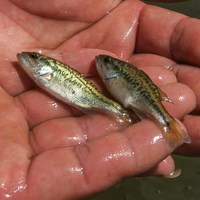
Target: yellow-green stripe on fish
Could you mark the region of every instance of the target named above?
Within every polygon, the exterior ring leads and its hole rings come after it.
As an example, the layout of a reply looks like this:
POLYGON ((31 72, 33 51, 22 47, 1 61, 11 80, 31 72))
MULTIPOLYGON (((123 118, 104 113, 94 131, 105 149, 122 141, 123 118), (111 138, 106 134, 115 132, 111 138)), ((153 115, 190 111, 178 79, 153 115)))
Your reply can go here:
POLYGON ((17 54, 17 59, 21 66, 24 70, 35 83, 44 90, 60 100, 77 108, 84 111, 91 110, 95 110, 101 112, 106 113, 116 118, 119 122, 131 123, 131 119, 129 115, 125 109, 119 104, 103 95, 94 85, 85 78, 77 71, 62 62, 35 52, 23 52, 17 54))
POLYGON ((171 102, 170 98, 155 85, 151 80, 148 75, 141 70, 128 63, 118 59, 112 57, 107 55, 97 55, 96 58, 96 64, 97 70, 105 85, 112 96, 126 108, 131 108, 134 112, 140 116, 142 114, 147 116, 151 118, 159 124, 162 130, 163 134, 171 145, 178 144, 183 142, 190 143, 190 138, 187 132, 166 110, 161 102, 163 100, 171 102))

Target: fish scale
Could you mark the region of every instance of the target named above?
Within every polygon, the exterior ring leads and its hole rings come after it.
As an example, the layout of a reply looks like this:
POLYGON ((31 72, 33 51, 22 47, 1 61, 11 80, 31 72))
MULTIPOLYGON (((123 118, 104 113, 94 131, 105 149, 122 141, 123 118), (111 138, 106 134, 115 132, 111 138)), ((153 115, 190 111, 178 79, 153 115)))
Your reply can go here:
MULTIPOLYGON (((122 75, 127 82, 129 83, 129 87, 132 85, 134 85, 134 91, 132 92, 138 92, 143 98, 148 99, 149 103, 153 105, 154 105, 154 109, 155 109, 161 114, 165 115, 167 114, 165 108, 157 102, 161 100, 161 96, 157 90, 155 90, 156 88, 151 82, 146 79, 146 75, 141 71, 140 71, 136 68, 130 68, 129 71, 122 70, 122 75), (132 77, 138 76, 137 77, 137 79, 133 79, 132 77), (150 92, 153 90, 155 92, 150 92), (140 72, 140 76, 139 74, 140 72)), ((167 123, 166 119, 165 122, 166 123, 167 123)))
MULTIPOLYGON (((166 117, 171 118, 171 117, 166 111, 166 110, 162 104, 160 103, 161 99, 162 99, 160 94, 155 85, 145 73, 141 70, 135 67, 129 67, 126 63, 125 67, 122 68, 122 76, 124 76, 124 79, 127 80, 127 81, 130 86, 133 86, 133 92, 138 92, 139 94, 139 96, 141 96, 146 99, 148 99, 149 104, 150 104, 161 114, 166 117), (132 78, 135 77, 137 78, 132 78), (127 79, 126 78, 127 75, 127 79)), ((163 119, 167 124, 167 119, 166 121, 164 117, 163 119)))
POLYGON ((157 124, 158 124, 163 134, 167 140, 172 146, 183 143, 183 142, 190 143, 190 138, 185 128, 182 127, 179 122, 170 115, 165 108, 161 102, 163 100, 173 103, 172 102, 169 97, 155 85, 147 74, 129 63, 107 55, 97 55, 96 58, 96 64, 97 70, 105 85, 108 90, 116 100, 122 104, 125 108, 129 108, 133 110, 138 116, 144 115, 150 118, 157 124))
POLYGON ((105 96, 89 81, 85 78, 77 71, 62 62, 57 60, 35 52, 23 52, 17 54, 17 59, 21 66, 24 70, 35 83, 41 88, 60 100, 85 112, 86 111, 93 110, 105 113, 110 115, 118 121, 127 125, 132 123, 132 120, 129 114, 121 105, 105 96))

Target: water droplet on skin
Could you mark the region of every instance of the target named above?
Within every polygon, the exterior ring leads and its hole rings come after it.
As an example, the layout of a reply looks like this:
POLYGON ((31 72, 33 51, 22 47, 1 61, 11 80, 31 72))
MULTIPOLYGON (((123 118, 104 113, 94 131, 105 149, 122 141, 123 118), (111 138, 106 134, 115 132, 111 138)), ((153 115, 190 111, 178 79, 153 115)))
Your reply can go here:
POLYGON ((43 51, 41 49, 37 51, 39 52, 38 53, 42 54, 43 51))
POLYGON ((78 135, 70 136, 65 138, 67 141, 68 142, 75 144, 73 143, 77 144, 81 144, 84 143, 87 139, 87 135, 86 134, 82 134, 80 135, 79 133, 78 135))
POLYGON ((7 180, 3 181, 2 180, 1 188, 4 189, 2 190, 6 192, 1 195, 0 196, 3 196, 5 199, 12 198, 12 193, 11 195, 12 191, 10 192, 8 192, 8 189, 5 183, 6 181, 7 180))
POLYGON ((133 26, 131 26, 129 30, 128 30, 124 36, 123 41, 127 40, 127 39, 132 31, 133 30, 133 26))
POLYGON ((68 168, 68 172, 69 171, 74 174, 77 173, 81 174, 79 173, 83 174, 83 168, 81 167, 73 166, 75 167, 68 168))
POLYGON ((167 64, 163 66, 164 68, 170 71, 173 71, 173 65, 171 64, 167 64))
POLYGON ((122 59, 123 59, 124 55, 124 52, 121 51, 119 55, 119 58, 122 59))
POLYGON ((130 157, 134 155, 134 154, 135 153, 130 150, 126 150, 122 149, 121 151, 117 152, 111 154, 106 156, 104 159, 104 161, 108 161, 114 159, 118 160, 119 159, 123 157, 130 157))
POLYGON ((138 23, 138 20, 135 18, 132 23, 130 27, 126 32, 123 38, 123 41, 125 41, 129 38, 127 37, 130 37, 132 32, 136 25, 137 27, 138 23))
POLYGON ((117 129, 118 127, 116 123, 110 123, 106 128, 105 126, 105 130, 108 131, 117 129))
POLYGON ((151 144, 155 144, 161 140, 162 138, 163 140, 163 135, 161 134, 159 134, 155 136, 151 142, 151 144))
POLYGON ((159 75, 158 78, 160 81, 163 81, 163 77, 159 75))
POLYGON ((27 188, 27 184, 24 182, 24 178, 22 177, 18 182, 18 184, 14 187, 13 188, 13 193, 20 192, 21 192, 27 188))
POLYGON ((1 195, 5 196, 3 197, 7 199, 9 198, 12 198, 14 194, 20 192, 24 191, 27 187, 27 183, 26 185, 24 176, 21 176, 16 183, 12 183, 14 184, 8 187, 6 183, 5 184, 6 179, 1 185, 1 187, 5 192, 5 193, 1 195))
POLYGON ((179 96, 178 99, 180 102, 183 102, 185 98, 183 97, 185 96, 179 96))
POLYGON ((4 197, 5 199, 12 198, 12 195, 10 194, 5 194, 4 197))
POLYGON ((47 103, 52 107, 52 108, 57 110, 58 109, 58 105, 55 101, 51 100, 47 103))
POLYGON ((113 120, 111 122, 106 125, 104 129, 106 130, 106 132, 114 131, 118 131, 122 130, 126 128, 131 124, 129 123, 126 121, 126 122, 122 120, 119 121, 119 119, 116 120, 116 118, 113 118, 113 120))

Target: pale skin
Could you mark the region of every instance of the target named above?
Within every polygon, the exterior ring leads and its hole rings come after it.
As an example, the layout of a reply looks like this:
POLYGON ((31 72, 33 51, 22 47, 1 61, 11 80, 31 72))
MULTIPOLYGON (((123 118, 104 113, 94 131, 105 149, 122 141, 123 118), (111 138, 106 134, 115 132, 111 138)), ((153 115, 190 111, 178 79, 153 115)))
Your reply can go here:
POLYGON ((162 90, 170 96, 174 104, 165 103, 166 107, 171 114, 182 121, 187 128, 192 140, 192 144, 181 146, 176 152, 187 155, 200 155, 199 143, 200 135, 199 123, 200 117, 189 115, 191 111, 200 112, 200 84, 199 80, 200 72, 198 68, 200 64, 199 50, 200 42, 199 36, 200 30, 200 21, 156 7, 148 6, 138 0, 114 1, 109 0, 85 1, 43 1, 39 0, 31 1, 14 0, 12 1, 0 1, 0 59, 1 63, 0 84, 0 162, 0 200, 8 197, 18 200, 33 199, 50 200, 76 199, 82 198, 107 188, 127 176, 135 176, 142 173, 148 173, 156 175, 167 175, 175 170, 173 159, 169 155, 174 151, 162 137, 159 128, 151 121, 147 119, 121 130, 114 120, 108 116, 97 113, 90 113, 84 114, 62 103, 38 89, 20 68, 16 61, 16 53, 23 51, 39 51, 67 63, 75 68, 98 84, 94 62, 94 56, 101 53, 117 56, 143 69, 162 90))

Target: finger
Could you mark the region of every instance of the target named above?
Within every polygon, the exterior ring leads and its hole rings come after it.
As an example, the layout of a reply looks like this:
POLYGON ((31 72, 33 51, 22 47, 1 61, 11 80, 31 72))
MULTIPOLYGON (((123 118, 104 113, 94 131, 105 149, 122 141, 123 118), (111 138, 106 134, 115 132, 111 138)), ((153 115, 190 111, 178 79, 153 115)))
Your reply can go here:
POLYGON ((172 66, 177 63, 174 62, 174 61, 168 58, 154 54, 142 53, 138 54, 134 54, 130 57, 129 62, 136 66, 140 68, 141 67, 162 67, 166 69, 171 69, 171 65, 172 66))
POLYGON ((37 0, 26 2, 22 0, 14 0, 15 4, 29 12, 47 18, 60 19, 64 20, 65 19, 72 21, 80 21, 93 22, 97 20, 116 7, 121 1, 122 0, 118 0, 113 2, 112 0, 104 1, 98 0, 94 2, 95 1, 88 1, 80 0, 78 4, 72 1, 68 2, 65 1, 61 2, 57 0, 50 1, 45 1, 39 2, 41 1, 37 0), (38 11, 38 9, 37 5, 40 4, 40 8, 38 11), (87 9, 87 12, 82 12, 87 9))
POLYGON ((91 140, 101 137, 114 131, 119 131, 125 127, 121 124, 118 123, 115 119, 108 116, 104 114, 89 113, 89 114, 79 117, 72 117, 57 119, 50 120, 35 127, 32 131, 30 135, 30 143, 33 150, 35 154, 38 154, 45 151, 58 148, 67 147, 72 147, 77 146, 91 140))
POLYGON ((175 65, 174 61, 171 60, 165 57, 160 56, 151 54, 133 54, 129 60, 130 63, 137 67, 141 69, 149 75, 155 84, 159 86, 177 82, 176 76, 175 75, 173 71, 172 73, 171 67, 175 65))
POLYGON ((198 37, 200 29, 200 23, 198 19, 189 18, 181 14, 177 13, 164 9, 152 6, 146 6, 142 11, 140 17, 140 22, 138 30, 138 34, 136 52, 145 52, 152 53, 168 57, 181 62, 186 62, 191 64, 200 65, 199 50, 198 48, 200 41, 198 37))
POLYGON ((6 61, 1 61, 0 64, 0 71, 1 69, 0 78, 0 84, 1 86, 9 95, 14 96, 18 95, 24 92, 25 91, 30 89, 34 87, 34 85, 32 81, 30 79, 25 73, 24 71, 20 69, 19 65, 17 63, 13 63, 6 61))
MULTIPOLYGON (((69 147, 75 145, 79 145, 86 142, 103 136, 114 131, 120 130, 125 127, 119 126, 113 119, 108 116, 104 115, 100 115, 97 113, 87 115, 77 118, 67 118, 51 120, 41 124, 37 126, 32 130, 32 134, 30 136, 31 145, 36 153, 56 148, 60 148, 64 146, 69 147)), ((168 94, 174 103, 175 104, 171 104, 167 103, 165 105, 169 111, 174 117, 181 118, 186 114, 190 112, 193 108, 195 103, 195 98, 193 93, 186 85, 178 84, 171 84, 161 87, 162 90, 168 94)))
POLYGON ((28 127, 23 114, 18 106, 16 106, 15 101, 11 96, 9 96, 0 86, 0 117, 1 121, 0 126, 0 137, 2 137, 1 142, 3 143, 5 138, 6 143, 7 142, 9 142, 9 140, 13 140, 13 142, 21 143, 23 145, 21 146, 25 145, 24 147, 27 147, 27 135, 28 127))
POLYGON ((173 159, 171 155, 168 156, 157 165, 151 169, 151 170, 144 174, 145 175, 152 175, 161 176, 165 177, 163 176, 168 176, 174 172, 175 171, 175 167, 176 167, 173 159))
MULTIPOLYGON (((168 3, 169 1, 169 3, 174 2, 179 2, 190 1, 188 0, 150 0, 151 3, 152 2, 164 2, 168 3)), ((145 0, 148 1, 149 1, 149 0, 145 0)))
POLYGON ((193 90, 196 96, 197 102, 197 106, 195 110, 196 112, 200 112, 200 84, 199 80, 200 74, 200 69, 195 67, 183 65, 174 65, 173 69, 176 74, 178 81, 187 85, 193 90))
POLYGON ((188 115, 184 118, 184 124, 188 131, 190 135, 192 142, 191 144, 184 145, 180 148, 178 148, 176 152, 183 155, 194 156, 199 156, 200 154, 200 139, 199 141, 200 133, 200 129, 199 125, 200 121, 200 116, 196 116, 188 115))
POLYGON ((21 111, 15 104, 15 102, 12 97, 10 97, 1 87, 0 90, 0 148, 0 161, 1 159, 0 166, 0 185, 4 187, 0 187, 0 199, 11 198, 14 193, 19 191, 19 187, 22 192, 26 187, 26 180, 27 176, 26 172, 27 172, 30 162, 30 157, 32 156, 32 152, 29 145, 28 134, 29 132, 27 124, 21 111))
POLYGON ((106 136, 79 146, 75 148, 68 148, 52 151, 45 152, 36 157, 30 168, 28 179, 28 184, 31 189, 29 195, 34 197, 36 199, 42 196, 49 200, 54 199, 59 199, 63 198, 69 199, 73 199, 93 193, 104 189, 115 183, 121 179, 128 176, 133 176, 144 172, 150 169, 172 152, 172 150, 163 139, 159 130, 153 123, 147 120, 145 120, 137 124, 133 125, 126 129, 120 134, 116 133, 110 134, 106 136), (38 172, 40 172, 41 176, 38 176, 38 172), (52 191, 50 193, 46 191, 52 191))
POLYGON ((194 92, 186 85, 178 83, 171 83, 173 84, 169 84, 162 87, 160 88, 169 96, 173 103, 163 102, 164 105, 171 114, 175 117, 179 119, 181 119, 187 114, 194 110, 194 109, 196 106, 196 98, 194 92))
POLYGON ((76 50, 82 48, 92 48, 103 49, 116 55, 121 58, 127 60, 132 53, 135 45, 135 40, 137 32, 138 21, 139 15, 141 10, 144 5, 141 1, 136 1, 129 0, 121 2, 121 4, 92 26, 76 35, 64 44, 61 48, 66 50, 62 52, 71 52, 71 47, 73 46, 72 50, 76 50))
POLYGON ((151 79, 156 85, 160 87, 161 86, 162 86, 172 83, 176 83, 177 81, 176 77, 173 72, 170 71, 161 67, 141 67, 140 69, 142 70, 151 77, 151 79))
POLYGON ((198 19, 192 18, 188 18, 179 23, 174 31, 174 32, 171 39, 171 53, 174 59, 180 62, 184 62, 195 65, 200 66, 199 49, 200 40, 198 36, 200 32, 200 20, 198 19))
POLYGON ((30 128, 38 124, 54 118, 58 118, 71 116, 74 115, 76 116, 81 114, 81 112, 68 105, 61 102, 38 88, 37 88, 26 92, 16 97, 15 96, 16 102, 23 112, 25 116, 30 128))
MULTIPOLYGON (((0 0, 0 4, 3 22, 2 23, 5 27, 3 33, 3 37, 1 41, 2 47, 6 49, 6 51, 1 52, 1 57, 8 58, 13 58, 17 51, 22 50, 26 51, 31 48, 48 49, 53 49, 60 45, 64 41, 68 38, 72 37, 73 35, 87 27, 91 24, 86 21, 80 19, 76 21, 68 19, 68 15, 64 20, 58 18, 54 11, 54 15, 49 16, 45 16, 45 12, 44 9, 37 13, 33 14, 34 9, 26 10, 23 5, 27 5, 22 1, 18 2, 18 4, 17 0, 10 2, 8 1, 4 3, 0 0), (7 45, 11 41, 12 45, 7 45), (40 26, 37 25, 40 24, 40 26), (49 34, 43 34, 48 33, 49 34)), ((29 4, 33 9, 35 2, 34 1, 30 1, 29 4)), ((71 6, 72 2, 66 2, 65 6, 66 5, 71 6)), ((53 5, 48 2, 44 1, 46 5, 53 5)), ((60 2, 56 4, 58 7, 61 3, 60 2)), ((46 11, 50 10, 45 6, 46 11)), ((75 15, 79 15, 79 12, 76 12, 75 15)), ((60 10, 58 16, 62 13, 60 10)), ((81 6, 75 7, 80 9, 81 6)), ((64 7, 60 7, 66 11, 64 7)), ((64 11, 64 16, 66 13, 64 11)))

